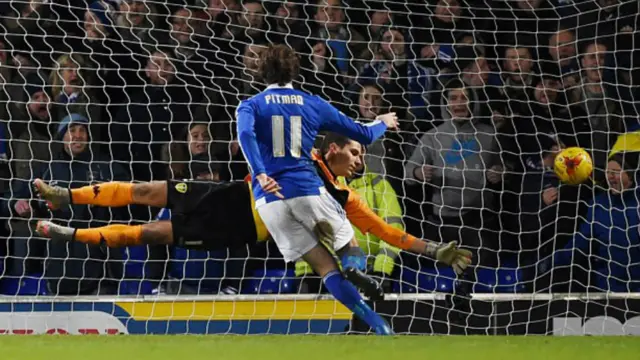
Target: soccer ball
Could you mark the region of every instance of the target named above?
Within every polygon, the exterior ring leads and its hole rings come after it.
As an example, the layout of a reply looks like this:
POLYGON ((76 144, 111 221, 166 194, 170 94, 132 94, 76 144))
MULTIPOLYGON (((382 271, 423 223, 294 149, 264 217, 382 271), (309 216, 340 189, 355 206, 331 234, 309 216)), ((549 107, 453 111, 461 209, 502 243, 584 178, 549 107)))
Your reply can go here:
POLYGON ((574 185, 582 183, 588 179, 592 173, 593 169, 593 165, 592 158, 585 149, 577 147, 571 147, 563 150, 555 157, 554 164, 554 171, 560 180, 565 183, 574 185))

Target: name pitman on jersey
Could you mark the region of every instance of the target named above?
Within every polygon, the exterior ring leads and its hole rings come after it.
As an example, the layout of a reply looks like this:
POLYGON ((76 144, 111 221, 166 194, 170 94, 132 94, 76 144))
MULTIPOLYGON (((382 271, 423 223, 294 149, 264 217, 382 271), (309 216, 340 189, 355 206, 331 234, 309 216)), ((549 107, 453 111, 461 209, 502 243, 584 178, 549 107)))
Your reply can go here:
POLYGON ((282 104, 286 105, 290 104, 299 105, 304 105, 304 100, 303 96, 299 95, 293 95, 285 94, 287 95, 274 94, 270 94, 263 97, 267 105, 272 104, 282 104))

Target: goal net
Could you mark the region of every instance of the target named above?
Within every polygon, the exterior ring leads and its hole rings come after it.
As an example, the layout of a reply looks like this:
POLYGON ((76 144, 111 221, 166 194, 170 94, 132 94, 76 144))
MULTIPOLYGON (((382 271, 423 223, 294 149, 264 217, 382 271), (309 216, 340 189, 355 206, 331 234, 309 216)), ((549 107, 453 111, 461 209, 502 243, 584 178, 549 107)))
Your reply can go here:
MULTIPOLYGON (((0 178, 1 190, 0 293, 0 332, 145 333, 335 333, 368 331, 326 293, 320 280, 305 263, 285 263, 274 243, 248 238, 238 244, 210 234, 253 233, 244 228, 250 205, 242 197, 224 196, 213 207, 226 224, 193 221, 197 201, 162 208, 162 192, 148 204, 110 207, 74 204, 50 211, 31 186, 35 177, 68 189, 110 181, 140 182, 186 179, 217 183, 242 181, 249 172, 236 138, 235 110, 238 104, 266 88, 257 74, 259 54, 270 44, 287 44, 300 55, 300 75, 293 86, 325 99, 356 121, 369 122, 389 110, 398 113, 401 128, 367 147, 362 169, 346 182, 381 219, 417 237, 438 242, 456 241, 474 253, 473 265, 461 276, 428 258, 397 249, 380 238, 356 229, 356 240, 367 256, 367 272, 381 283, 387 296, 375 305, 401 333, 556 334, 636 333, 640 279, 640 220, 637 182, 640 163, 640 125, 637 106, 638 86, 638 2, 622 0, 419 0, 405 1, 355 0, 265 1, 216 0, 152 1, 127 0, 73 1, 22 0, 0 3, 0 178), (76 236, 76 242, 50 241, 35 233, 36 221, 44 219, 78 230, 116 224, 132 226, 171 219, 175 229, 151 226, 145 233, 182 246, 133 246, 120 239, 111 249, 105 239, 76 236), (595 167, 589 182, 578 185, 563 184, 553 172, 554 155, 572 145, 588 150, 595 167), (211 252, 188 249, 213 236, 218 242, 211 252), (31 315, 44 312, 50 317, 44 323, 31 315), (176 224, 189 224, 180 234, 176 224)), ((190 191, 185 183, 169 183, 169 197, 190 191)))

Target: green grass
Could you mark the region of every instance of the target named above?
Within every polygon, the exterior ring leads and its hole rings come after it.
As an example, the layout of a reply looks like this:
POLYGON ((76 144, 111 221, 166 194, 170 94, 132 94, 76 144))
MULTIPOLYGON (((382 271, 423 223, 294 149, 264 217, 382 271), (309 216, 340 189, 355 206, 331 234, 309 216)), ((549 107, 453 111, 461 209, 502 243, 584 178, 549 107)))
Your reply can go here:
POLYGON ((418 359, 451 360, 463 359, 467 360, 570 359, 624 360, 640 358, 640 338, 630 337, 469 337, 409 336, 384 338, 371 336, 114 336, 1 336, 0 341, 0 358, 4 360, 56 359, 65 360, 107 360, 155 360, 166 359, 179 360, 218 359, 275 360, 360 360, 407 360, 418 359))

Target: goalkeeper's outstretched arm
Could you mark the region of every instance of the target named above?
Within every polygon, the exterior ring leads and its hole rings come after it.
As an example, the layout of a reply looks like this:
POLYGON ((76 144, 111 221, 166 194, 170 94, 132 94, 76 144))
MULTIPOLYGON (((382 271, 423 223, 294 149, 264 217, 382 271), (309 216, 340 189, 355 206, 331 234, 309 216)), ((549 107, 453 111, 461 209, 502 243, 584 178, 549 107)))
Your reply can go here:
POLYGON ((386 242, 401 249, 419 254, 424 255, 453 267, 457 274, 462 273, 471 262, 472 252, 468 250, 458 248, 457 243, 453 241, 446 244, 439 244, 432 241, 421 240, 409 234, 386 223, 383 219, 378 216, 351 190, 345 208, 347 216, 351 223, 364 233, 371 233, 386 242))

